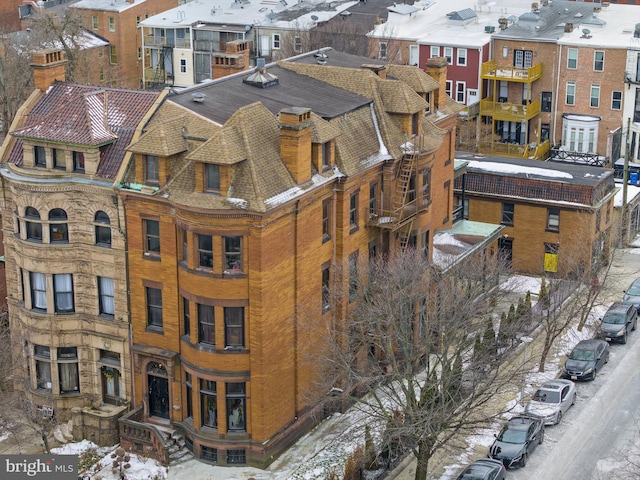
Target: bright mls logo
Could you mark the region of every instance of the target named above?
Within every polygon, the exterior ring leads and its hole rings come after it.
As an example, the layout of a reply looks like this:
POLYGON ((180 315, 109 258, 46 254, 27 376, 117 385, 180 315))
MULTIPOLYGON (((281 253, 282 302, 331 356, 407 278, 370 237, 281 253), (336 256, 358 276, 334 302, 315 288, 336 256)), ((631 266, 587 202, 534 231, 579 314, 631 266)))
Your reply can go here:
POLYGON ((78 459, 77 455, 0 455, 0 478, 3 480, 21 480, 33 478, 38 479, 61 480, 76 480, 78 469, 78 459))

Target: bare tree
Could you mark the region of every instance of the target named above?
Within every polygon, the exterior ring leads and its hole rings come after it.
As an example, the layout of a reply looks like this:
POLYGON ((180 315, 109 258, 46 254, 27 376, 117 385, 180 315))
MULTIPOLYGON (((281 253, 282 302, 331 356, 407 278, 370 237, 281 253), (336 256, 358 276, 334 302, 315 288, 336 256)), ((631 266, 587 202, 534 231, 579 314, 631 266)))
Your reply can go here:
MULTIPOLYGON (((33 453, 33 435, 37 436, 42 442, 42 447, 46 453, 50 453, 50 437, 57 423, 52 409, 36 404, 24 394, 29 387, 28 371, 24 367, 24 359, 21 352, 16 347, 16 343, 12 343, 8 325, 4 321, 0 325, 0 432, 10 435, 12 443, 16 446, 20 446, 20 453, 33 453)), ((22 343, 18 342, 18 346, 22 343)))
POLYGON ((498 256, 480 252, 463 264, 456 264, 445 273, 438 271, 419 253, 411 250, 406 253, 373 259, 354 284, 353 271, 344 270, 338 277, 333 309, 348 312, 344 323, 332 322, 323 331, 323 354, 313 357, 314 364, 324 367, 315 395, 329 392, 340 393, 339 398, 367 411, 369 424, 378 441, 376 447, 381 463, 387 463, 404 452, 412 451, 417 459, 416 480, 426 480, 431 457, 459 434, 469 433, 500 413, 491 401, 511 383, 519 378, 520 367, 502 363, 509 350, 496 348, 495 331, 474 349, 475 339, 490 331, 483 316, 490 311, 488 290, 496 284, 501 265, 498 256), (341 284, 347 284, 344 295, 339 294, 341 284), (349 279, 341 283, 340 277, 349 279))
POLYGON ((600 293, 607 280, 611 264, 610 259, 600 262, 600 257, 594 257, 594 263, 587 269, 583 268, 582 252, 576 251, 582 248, 582 244, 576 243, 572 250, 565 251, 564 255, 567 260, 565 265, 573 268, 565 268, 565 275, 555 274, 550 278, 543 277, 537 305, 533 312, 534 320, 540 323, 543 339, 543 343, 538 371, 544 372, 547 358, 552 347, 557 339, 578 319, 578 329, 582 330, 586 323, 593 308, 600 303, 600 293))
POLYGON ((32 73, 30 65, 31 58, 29 52, 20 46, 12 43, 4 43, 0 49, 0 84, 1 130, 3 137, 9 131, 12 121, 20 107, 33 90, 32 73))

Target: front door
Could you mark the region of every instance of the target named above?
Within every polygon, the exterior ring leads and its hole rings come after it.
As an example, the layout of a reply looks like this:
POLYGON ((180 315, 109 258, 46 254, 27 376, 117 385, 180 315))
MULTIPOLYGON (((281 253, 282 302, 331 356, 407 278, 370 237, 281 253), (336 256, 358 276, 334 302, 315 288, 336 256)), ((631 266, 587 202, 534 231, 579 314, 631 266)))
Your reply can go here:
POLYGON ((149 395, 149 416, 154 416, 169 419, 169 400, 168 379, 166 378, 151 375, 148 375, 149 395))

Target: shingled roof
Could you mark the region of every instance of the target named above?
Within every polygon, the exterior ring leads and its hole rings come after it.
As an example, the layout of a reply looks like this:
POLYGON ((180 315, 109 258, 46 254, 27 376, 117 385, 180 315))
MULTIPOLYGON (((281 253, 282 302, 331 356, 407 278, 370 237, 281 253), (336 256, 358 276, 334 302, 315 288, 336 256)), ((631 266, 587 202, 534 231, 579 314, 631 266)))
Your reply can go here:
POLYGON ((154 92, 109 88, 98 89, 94 86, 82 85, 56 81, 37 101, 28 114, 22 127, 9 134, 16 138, 8 158, 8 162, 21 166, 23 159, 23 146, 22 139, 31 139, 61 144, 91 147, 106 145, 96 176, 111 179, 115 177, 137 126, 151 108, 158 97, 160 92, 154 92))
POLYGON ((135 153, 142 153, 151 155, 167 157, 187 150, 187 143, 184 137, 185 121, 185 114, 176 118, 170 120, 165 123, 160 123, 143 134, 138 141, 130 145, 127 149, 135 153))

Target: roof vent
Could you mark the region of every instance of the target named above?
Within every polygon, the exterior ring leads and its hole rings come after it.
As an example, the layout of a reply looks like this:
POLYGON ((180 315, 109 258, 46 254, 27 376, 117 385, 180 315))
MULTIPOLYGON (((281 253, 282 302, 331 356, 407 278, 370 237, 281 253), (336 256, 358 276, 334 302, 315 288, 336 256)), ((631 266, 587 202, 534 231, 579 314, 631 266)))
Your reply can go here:
POLYGON ((265 62, 264 58, 257 58, 257 66, 255 72, 248 76, 247 78, 243 79, 243 83, 244 83, 260 88, 267 88, 279 84, 278 77, 268 72, 265 67, 265 62))
POLYGON ((495 26, 491 25, 488 25, 484 27, 484 32, 487 33, 494 33, 495 31, 495 26))

